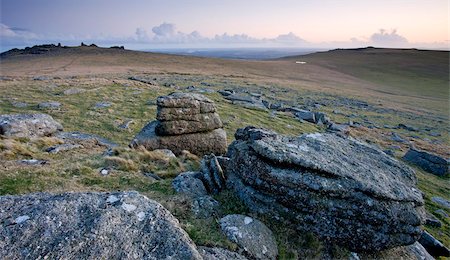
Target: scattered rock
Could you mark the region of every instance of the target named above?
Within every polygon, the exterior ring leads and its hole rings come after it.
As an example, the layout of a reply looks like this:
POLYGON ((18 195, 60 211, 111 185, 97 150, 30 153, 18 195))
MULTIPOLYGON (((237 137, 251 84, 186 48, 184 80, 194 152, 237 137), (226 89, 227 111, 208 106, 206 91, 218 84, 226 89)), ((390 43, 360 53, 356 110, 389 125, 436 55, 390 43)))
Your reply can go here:
POLYGON ((5 115, 0 115, 0 134, 9 137, 28 137, 26 138, 35 137, 50 136, 63 129, 62 125, 53 119, 50 115, 44 114, 7 114, 5 115))
POLYGON ((38 193, 19 196, 4 196, 0 197, 2 208, 0 212, 0 223, 9 223, 0 228, 0 255, 7 259, 19 259, 23 258, 40 259, 61 259, 68 258, 93 259, 202 259, 193 242, 180 226, 178 221, 160 204, 143 196, 136 192, 119 192, 115 193, 68 193, 56 195, 45 193, 38 193))
POLYGON ((347 134, 349 133, 350 129, 348 125, 335 123, 330 123, 327 129, 332 132, 338 133, 347 134))
POLYGON ((40 81, 44 81, 53 79, 51 78, 53 77, 45 76, 35 76, 34 78, 33 76, 33 80, 40 81))
POLYGON ((227 96, 234 95, 235 93, 235 91, 231 89, 225 89, 223 90, 218 90, 217 92, 223 96, 227 96))
POLYGON ((316 112, 314 113, 315 119, 315 123, 321 125, 319 124, 328 125, 330 122, 330 120, 326 113, 320 112, 316 112))
POLYGON ((107 102, 97 102, 96 104, 95 102, 94 108, 96 109, 107 108, 111 106, 111 103, 107 102))
POLYGON ((149 79, 142 77, 136 76, 132 76, 127 79, 132 80, 140 82, 151 85, 157 85, 154 81, 154 79, 149 79))
POLYGON ((450 217, 443 209, 438 209, 434 211, 435 213, 443 217, 447 217, 446 218, 450 217))
POLYGON ((412 244, 420 237, 421 231, 420 227, 424 220, 424 212, 422 194, 416 187, 415 173, 409 167, 369 145, 353 139, 340 137, 329 133, 306 134, 296 138, 280 136, 268 130, 247 127, 236 131, 235 140, 229 147, 227 155, 230 159, 227 168, 227 186, 234 190, 241 199, 252 211, 269 214, 276 218, 282 218, 291 223, 292 227, 313 232, 325 239, 348 248, 354 252, 382 250, 398 246, 412 244))
POLYGON ((85 92, 85 90, 84 89, 76 88, 71 88, 69 89, 68 89, 63 92, 65 96, 66 95, 70 95, 79 94, 85 92))
POLYGON ((413 131, 415 132, 420 131, 415 127, 413 127, 408 125, 402 124, 398 124, 398 128, 401 129, 407 130, 409 131, 413 131))
POLYGON ((300 119, 307 121, 311 123, 316 123, 315 115, 314 112, 309 111, 305 110, 299 110, 293 114, 300 119))
POLYGON ((408 141, 404 139, 401 136, 394 132, 392 132, 391 137, 392 140, 396 142, 404 143, 408 141))
POLYGON ((443 207, 448 208, 446 209, 450 209, 450 201, 447 200, 441 197, 439 197, 435 196, 437 197, 432 197, 431 200, 436 203, 443 207))
POLYGON ((436 239, 430 234, 426 231, 424 231, 421 236, 419 240, 419 242, 432 256, 437 257, 439 256, 450 257, 450 253, 449 249, 444 246, 441 242, 436 239))
POLYGON ((38 108, 41 109, 56 109, 60 108, 61 104, 62 103, 56 102, 51 101, 49 102, 43 102, 38 104, 38 108))
POLYGON ((44 160, 30 159, 26 159, 19 161, 23 164, 30 165, 43 165, 47 163, 48 162, 44 160))
POLYGON ((217 114, 214 103, 203 95, 191 93, 174 93, 168 96, 159 97, 157 101, 158 109, 157 118, 158 120, 148 123, 132 141, 130 147, 136 147, 141 145, 150 150, 165 148, 171 150, 178 155, 184 150, 188 150, 192 153, 200 156, 212 153, 220 155, 226 153, 226 134, 222 128, 222 122, 217 114))
POLYGON ((408 151, 404 156, 403 159, 421 168, 426 171, 439 176, 446 176, 449 172, 449 161, 437 155, 432 154, 425 151, 418 150, 412 147, 408 151))
POLYGON ((164 154, 162 155, 164 155, 169 158, 176 158, 176 156, 171 150, 167 149, 157 149, 152 151, 157 152, 164 154))
POLYGON ((237 253, 221 248, 213 247, 214 248, 204 247, 201 246, 197 248, 200 254, 203 258, 205 260, 248 260, 245 257, 237 253))
POLYGON ((253 109, 267 110, 266 106, 263 103, 259 98, 240 94, 232 94, 230 95, 224 96, 224 98, 232 102, 232 104, 242 106, 246 108, 253 109))
POLYGON ((228 215, 220 219, 220 226, 225 235, 233 242, 237 244, 247 254, 251 257, 257 259, 276 259, 278 252, 276 241, 270 229, 269 229, 260 221, 247 216, 234 214, 235 215, 228 215))
POLYGON ((47 150, 46 148, 46 152, 54 154, 65 151, 67 151, 80 148, 83 146, 76 144, 60 144, 62 145, 57 145, 50 147, 47 150))
POLYGON ((134 121, 132 120, 127 120, 125 121, 121 124, 118 126, 118 128, 123 129, 129 129, 130 124, 134 123, 134 121))
POLYGON ((29 106, 29 104, 25 102, 17 102, 13 101, 12 103, 11 101, 11 105, 14 107, 19 108, 24 108, 29 106))
POLYGON ((440 228, 442 225, 441 220, 440 222, 437 218, 430 214, 427 214, 425 222, 425 225, 433 227, 440 228))
POLYGON ((98 136, 96 135, 78 132, 60 132, 55 136, 65 141, 79 142, 86 141, 93 141, 97 143, 99 145, 106 147, 110 149, 117 146, 117 144, 113 143, 113 142, 106 139, 98 136))
POLYGON ((189 196, 196 197, 203 196, 208 194, 203 183, 200 179, 200 177, 201 173, 197 172, 185 172, 180 174, 173 180, 172 185, 175 191, 179 193, 183 193, 189 196))
POLYGON ((203 219, 218 215, 219 206, 219 202, 214 199, 210 196, 201 196, 193 199, 191 209, 195 217, 198 218, 203 219))

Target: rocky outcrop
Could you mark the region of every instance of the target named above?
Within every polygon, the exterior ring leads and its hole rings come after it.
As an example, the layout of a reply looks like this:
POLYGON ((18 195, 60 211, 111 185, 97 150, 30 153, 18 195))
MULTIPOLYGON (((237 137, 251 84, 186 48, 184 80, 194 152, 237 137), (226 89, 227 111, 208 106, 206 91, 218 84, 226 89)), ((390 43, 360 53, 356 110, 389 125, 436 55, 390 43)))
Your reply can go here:
POLYGON ((222 128, 222 123, 216 111, 214 103, 209 99, 200 94, 186 93, 174 93, 168 96, 159 97, 157 101, 158 109, 157 116, 157 120, 153 121, 146 125, 136 137, 132 141, 130 146, 135 147, 141 145, 145 147, 149 150, 164 148, 172 150, 176 154, 180 154, 184 150, 189 150, 190 152, 200 156, 212 153, 220 155, 226 153, 226 134, 222 128))
POLYGON ((243 250, 245 254, 255 259, 276 259, 278 252, 278 248, 274 237, 270 229, 265 226, 262 222, 253 218, 242 215, 234 214, 232 215, 228 215, 220 219, 220 226, 225 235, 233 242, 237 244, 243 250))
POLYGON ((425 151, 421 151, 414 148, 410 148, 403 158, 404 160, 416 165, 426 171, 434 174, 440 176, 444 176, 449 174, 449 168, 450 164, 448 160, 441 157, 437 155, 429 153, 425 151))
POLYGON ((202 259, 194 244, 185 232, 180 227, 178 221, 160 204, 141 195, 136 192, 122 192, 118 193, 68 193, 57 195, 53 195, 46 193, 39 193, 20 196, 6 196, 0 197, 0 255, 6 259, 134 259, 202 259))
POLYGON ((273 132, 252 127, 236 131, 235 140, 230 146, 228 152, 229 161, 227 167, 227 186, 234 190, 251 210, 261 213, 268 213, 275 217, 283 218, 295 228, 311 231, 324 238, 356 252, 382 250, 398 246, 411 244, 418 240, 422 232, 420 226, 423 222, 425 214, 421 192, 415 187, 416 181, 415 173, 404 164, 388 156, 381 151, 366 144, 353 139, 340 137, 334 134, 326 133, 307 134, 294 138, 280 136, 273 132))
POLYGON ((0 115, 0 134, 9 137, 24 137, 28 138, 35 137, 51 136, 57 132, 62 131, 63 128, 61 124, 54 120, 50 115, 44 114, 8 114, 6 115, 0 115))

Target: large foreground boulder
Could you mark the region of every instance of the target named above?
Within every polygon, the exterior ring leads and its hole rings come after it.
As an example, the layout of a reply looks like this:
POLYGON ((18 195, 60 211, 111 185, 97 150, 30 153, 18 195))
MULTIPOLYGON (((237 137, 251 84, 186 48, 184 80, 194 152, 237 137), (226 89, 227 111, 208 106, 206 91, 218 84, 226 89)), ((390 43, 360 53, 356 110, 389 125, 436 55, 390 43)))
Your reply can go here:
POLYGON ((225 153, 227 145, 226 138, 226 133, 222 128, 222 123, 219 116, 216 112, 216 108, 214 102, 200 94, 186 93, 173 93, 167 96, 162 96, 157 99, 157 120, 148 123, 132 141, 130 145, 132 147, 143 146, 149 150, 160 149, 171 149, 175 154, 179 154, 184 150, 189 150, 190 152, 200 156, 212 153, 220 155, 225 153))
POLYGON ((192 241, 179 225, 178 221, 160 204, 141 195, 136 192, 123 192, 119 193, 69 193, 57 195, 53 195, 46 193, 39 193, 20 196, 0 196, 0 255, 6 259, 178 259, 201 259, 200 255, 192 241))
POLYGON ((63 129, 62 125, 53 119, 50 115, 44 114, 7 114, 5 115, 0 115, 0 134, 9 137, 24 137, 28 138, 35 137, 49 136, 63 129))
POLYGON ((415 173, 407 166, 377 149, 356 140, 344 138, 333 134, 307 134, 294 138, 280 136, 273 132, 250 127, 236 131, 235 140, 230 146, 228 152, 227 183, 252 210, 261 213, 267 213, 275 217, 284 219, 296 229, 312 231, 322 238, 348 248, 353 251, 376 251, 411 244, 418 240, 422 232, 420 228, 424 218, 424 204, 421 192, 415 187, 416 181, 415 173))

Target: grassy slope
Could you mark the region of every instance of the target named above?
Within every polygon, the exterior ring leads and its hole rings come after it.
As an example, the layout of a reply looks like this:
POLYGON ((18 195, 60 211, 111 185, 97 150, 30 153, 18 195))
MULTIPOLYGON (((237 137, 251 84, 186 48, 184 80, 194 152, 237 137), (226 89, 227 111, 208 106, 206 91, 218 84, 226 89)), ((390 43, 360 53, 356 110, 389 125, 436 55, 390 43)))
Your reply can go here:
MULTIPOLYGON (((388 85, 390 92, 401 93, 421 91, 422 87, 410 87, 410 73, 416 75, 418 82, 431 82, 430 87, 442 91, 442 73, 428 74, 422 69, 413 73, 409 69, 396 75, 375 64, 367 64, 365 56, 357 58, 359 53, 350 53, 348 65, 340 67, 342 53, 334 53, 310 55, 300 58, 314 64, 302 67, 292 62, 294 58, 281 61, 235 61, 162 55, 134 52, 85 51, 52 57, 19 58, 2 60, 2 76, 14 76, 16 81, 0 81, 0 114, 40 112, 36 104, 45 101, 57 101, 63 104, 61 109, 44 111, 59 120, 68 131, 79 131, 96 134, 111 139, 120 145, 116 158, 104 159, 101 147, 95 146, 91 149, 76 150, 54 156, 42 151, 56 140, 17 140, 12 144, 4 139, 0 140, 0 160, 3 166, 0 170, 0 194, 18 194, 37 191, 110 190, 135 189, 161 202, 179 218, 183 226, 197 243, 223 246, 234 248, 220 233, 215 219, 197 220, 190 215, 184 199, 174 194, 171 185, 171 177, 181 171, 198 167, 190 160, 180 159, 169 161, 148 158, 140 153, 126 150, 126 145, 148 120, 155 119, 156 107, 150 103, 158 96, 171 93, 174 89, 161 86, 168 81, 182 89, 190 85, 201 86, 201 82, 211 84, 209 88, 215 90, 231 87, 262 93, 267 97, 273 96, 286 102, 327 97, 357 97, 362 88, 367 92, 367 101, 378 100, 383 103, 393 95, 387 94, 383 84, 388 85), (45 159, 51 161, 48 165, 36 167, 26 167, 16 164, 15 160, 24 158, 45 159), (156 86, 127 80, 129 75, 144 75, 155 79, 156 86), (141 172, 149 169, 169 178, 158 182, 143 176, 141 172), (105 177, 98 174, 100 168, 113 165, 113 174, 105 177), (36 81, 29 78, 37 75, 52 75, 58 78, 44 81, 36 81), (118 130, 117 125, 129 119, 134 121, 129 130, 118 130), (93 109, 95 102, 111 102, 111 107, 103 109, 93 109), (84 92, 72 95, 63 95, 64 91, 71 88, 82 88, 84 92), (371 78, 375 72, 387 74, 384 83, 371 78), (29 103, 27 108, 19 108, 12 106, 11 100, 29 103)), ((248 125, 253 125, 270 128, 280 133, 294 135, 318 130, 315 126, 297 121, 288 114, 280 113, 273 115, 265 111, 246 109, 227 103, 218 93, 206 94, 216 102, 230 142, 236 129, 248 125)), ((428 150, 439 149, 448 151, 448 125, 444 122, 437 124, 435 120, 425 118, 423 122, 418 122, 413 118, 404 118, 394 115, 338 108, 346 113, 358 113, 381 125, 403 123, 422 127, 433 124, 444 135, 440 137, 425 137, 445 143, 428 146, 428 150)), ((275 226, 283 257, 313 257, 319 254, 320 243, 309 234, 295 237, 282 227, 275 226)), ((440 196, 450 200, 448 178, 439 178, 418 170, 419 187, 425 192, 428 211, 433 212, 438 206, 430 201, 431 196, 440 196)), ((424 94, 417 97, 397 95, 395 100, 403 100, 406 105, 398 109, 418 108, 430 111, 430 117, 446 115, 440 108, 448 106, 448 101, 437 95, 433 97, 424 94)), ((352 134, 386 148, 392 144, 381 130, 362 130, 352 134)), ((222 194, 217 199, 223 203, 223 213, 247 211, 231 194, 222 194)), ((450 243, 449 223, 447 219, 440 217, 445 226, 439 230, 426 228, 447 245, 450 243)), ((319 109, 326 112, 337 122, 346 122, 347 118, 339 115, 332 114, 333 106, 319 109)), ((403 145, 397 156, 401 156, 408 146, 403 145)), ((404 135, 409 134, 402 130, 390 130, 404 135)), ((395 64, 390 66, 396 70, 402 68, 395 64)), ((419 57, 420 63, 424 57, 419 57)))

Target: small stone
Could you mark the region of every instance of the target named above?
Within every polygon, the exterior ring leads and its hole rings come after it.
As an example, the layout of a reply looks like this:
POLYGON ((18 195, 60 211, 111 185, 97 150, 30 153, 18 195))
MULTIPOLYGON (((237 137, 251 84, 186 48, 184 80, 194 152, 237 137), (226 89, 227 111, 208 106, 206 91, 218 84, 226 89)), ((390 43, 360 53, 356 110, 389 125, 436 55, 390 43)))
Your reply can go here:
POLYGON ((432 197, 431 200, 436 203, 439 204, 439 205, 444 207, 450 209, 450 201, 447 200, 441 197, 437 197, 436 195, 436 197, 432 197))
POLYGON ((30 219, 31 218, 27 215, 23 215, 18 217, 14 220, 16 224, 20 224, 30 219))
POLYGON ((109 173, 108 169, 101 169, 100 174, 104 176, 108 175, 109 173))

